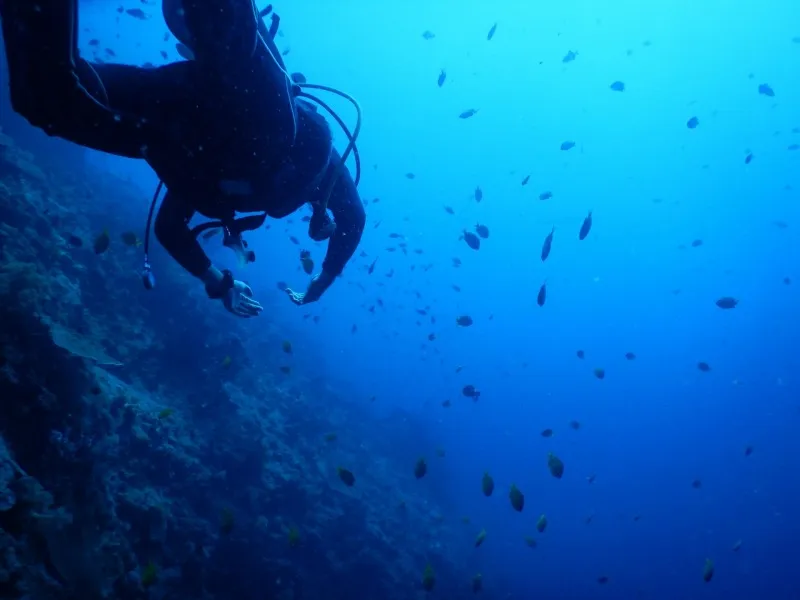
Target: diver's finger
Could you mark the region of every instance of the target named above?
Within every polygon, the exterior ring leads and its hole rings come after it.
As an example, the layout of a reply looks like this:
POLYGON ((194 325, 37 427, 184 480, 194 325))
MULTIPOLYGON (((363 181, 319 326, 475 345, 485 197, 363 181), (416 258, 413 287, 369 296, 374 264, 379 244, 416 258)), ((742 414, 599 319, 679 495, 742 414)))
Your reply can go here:
POLYGON ((240 305, 236 307, 235 312, 238 316, 243 317, 247 317, 254 316, 254 312, 249 308, 245 305, 240 305))
POLYGON ((242 305, 249 308, 252 308, 259 311, 263 309, 262 305, 257 301, 254 298, 246 296, 242 298, 242 305))
POLYGON ((237 307, 238 308, 234 308, 231 312, 236 316, 242 318, 247 318, 248 316, 243 310, 237 307))

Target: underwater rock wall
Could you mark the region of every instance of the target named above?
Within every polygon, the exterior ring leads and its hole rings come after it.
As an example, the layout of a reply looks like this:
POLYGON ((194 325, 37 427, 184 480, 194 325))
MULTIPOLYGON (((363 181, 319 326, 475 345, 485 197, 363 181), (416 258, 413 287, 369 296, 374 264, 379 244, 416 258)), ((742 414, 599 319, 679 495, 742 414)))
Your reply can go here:
POLYGON ((409 474, 408 458, 392 455, 404 434, 402 427, 385 427, 376 441, 374 417, 354 404, 342 405, 301 379, 289 387, 279 383, 279 375, 248 367, 247 340, 235 324, 221 335, 209 320, 207 301, 176 267, 164 266, 158 286, 180 301, 168 308, 143 292, 135 270, 139 245, 114 242, 113 251, 97 254, 91 242, 105 227, 118 237, 143 210, 137 192, 99 173, 53 173, 0 132, 0 562, 0 598, 11 600, 187 598, 284 599, 402 599, 424 597, 420 581, 426 563, 435 567, 444 598, 468 597, 466 586, 444 583, 465 580, 459 564, 465 560, 440 541, 464 536, 433 515, 442 514, 434 498, 422 497, 409 474), (344 487, 335 472, 343 457, 359 476, 356 487, 344 487), (346 424, 348 440, 327 433, 346 424), (220 350, 228 355, 227 366, 218 366, 220 350), (129 214, 118 207, 139 206, 129 214))

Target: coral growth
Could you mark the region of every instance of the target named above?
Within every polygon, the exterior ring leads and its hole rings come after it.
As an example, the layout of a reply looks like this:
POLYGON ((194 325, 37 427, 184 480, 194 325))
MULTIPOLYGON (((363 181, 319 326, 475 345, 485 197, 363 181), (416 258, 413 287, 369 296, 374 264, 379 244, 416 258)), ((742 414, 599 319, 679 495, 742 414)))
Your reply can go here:
MULTIPOLYGON (((186 598, 286 599, 319 598, 408 599, 422 593, 419 573, 429 563, 436 570, 437 590, 450 598, 446 584, 462 559, 439 542, 452 526, 432 518, 437 499, 422 496, 408 474, 407 458, 395 455, 399 439, 409 433, 400 425, 385 428, 376 440, 374 418, 355 405, 338 402, 301 375, 288 387, 279 374, 250 368, 252 349, 266 340, 251 340, 233 326, 222 335, 213 326, 207 302, 176 268, 164 267, 156 293, 146 294, 134 274, 139 257, 137 250, 116 242, 100 257, 90 247, 94 235, 106 228, 117 235, 139 222, 144 208, 133 190, 105 175, 43 173, 32 156, 18 150, 9 138, 0 138, 0 447, 0 597, 5 599, 186 598), (359 473, 355 487, 343 486, 335 473, 339 462, 359 473), (165 306, 158 294, 180 298, 177 306, 165 306), (325 436, 346 423, 347 435, 325 436), (114 212, 103 198, 114 198, 114 212)), ((278 324, 272 334, 276 366, 281 348, 278 324)))

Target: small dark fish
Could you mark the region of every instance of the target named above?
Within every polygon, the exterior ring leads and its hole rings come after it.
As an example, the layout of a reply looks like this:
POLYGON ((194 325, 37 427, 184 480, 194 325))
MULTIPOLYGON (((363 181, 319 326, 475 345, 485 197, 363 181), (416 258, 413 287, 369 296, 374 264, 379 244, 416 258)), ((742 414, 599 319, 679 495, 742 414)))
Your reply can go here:
POLYGON ((449 206, 446 205, 443 207, 445 211, 446 212, 451 215, 454 215, 455 213, 453 208, 449 206))
POLYGON ((593 373, 597 379, 601 379, 601 380, 605 378, 605 370, 602 368, 594 368, 593 373))
POLYGON ((489 235, 490 235, 488 227, 484 225, 480 224, 476 224, 475 230, 479 237, 483 239, 488 239, 489 235))
POLYGON ((541 307, 545 304, 546 298, 546 282, 541 285, 541 286, 537 296, 537 304, 541 307))
POLYGON ((409 172, 405 174, 405 177, 410 180, 414 180, 416 176, 415 175, 414 173, 410 172, 409 172))
POLYGON ((584 351, 579 349, 579 350, 576 351, 576 356, 580 359, 584 359, 585 357, 585 353, 584 351))
POLYGON ((562 58, 562 63, 568 63, 574 61, 577 56, 577 53, 572 51, 568 51, 566 55, 562 58))
POLYGON ((456 321, 457 325, 461 327, 467 327, 473 325, 473 319, 467 315, 457 316, 456 321))
POLYGON ((116 53, 111 49, 109 48, 105 48, 104 51, 109 57, 116 57, 116 53))
POLYGON ((706 559, 704 566, 703 573, 703 579, 706 583, 710 582, 713 577, 714 573, 714 562, 710 559, 706 559))
POLYGON ((168 56, 167 52, 161 49, 160 54, 162 58, 162 59, 167 60, 168 56))
POLYGON ((521 184, 522 186, 526 186, 528 183, 530 179, 530 175, 527 175, 522 179, 521 184))
POLYGON ((759 85, 758 89, 758 93, 770 97, 774 97, 775 93, 771 86, 765 83, 759 85))
POLYGON ((787 150, 791 151, 795 151, 800 150, 800 144, 794 143, 787 146, 787 150))
POLYGON ((580 422, 576 420, 571 420, 569 423, 570 427, 574 430, 579 430, 581 426, 580 422))
POLYGON ((694 489, 700 489, 702 488, 702 484, 701 480, 697 479, 696 479, 692 481, 692 484, 691 484, 694 489))
POLYGON ((142 67, 147 69, 151 69, 155 68, 155 65, 151 62, 148 61, 144 63, 143 62, 142 67))
POLYGON ((609 86, 612 91, 623 92, 625 89, 625 84, 621 81, 615 81, 609 86))
POLYGON ((602 575, 597 578, 598 585, 599 584, 604 584, 608 583, 609 579, 609 577, 604 575, 602 575))
POLYGON ((355 479, 354 474, 350 471, 346 469, 341 467, 337 467, 337 473, 340 479, 346 486, 351 487, 355 484, 355 479))
POLYGON ((476 235, 472 233, 465 230, 463 233, 462 237, 469 247, 474 250, 480 250, 480 238, 476 235))
POLYGON ((477 203, 480 203, 482 200, 484 195, 481 187, 480 186, 476 186, 474 193, 474 198, 477 203))
POLYGON ((99 42, 100 43, 98 39, 91 39, 88 43, 89 46, 95 47, 99 46, 99 42))
POLYGON ((711 368, 709 364, 701 361, 697 363, 697 367, 700 371, 705 372, 710 372, 711 368))
POLYGON ((368 274, 372 274, 374 271, 378 258, 375 258, 373 262, 370 265, 368 269, 368 274))
POLYGON ((698 127, 699 123, 699 119, 696 117, 692 117, 687 121, 686 125, 688 129, 694 129, 698 127))
POLYGON ((93 245, 94 252, 99 255, 107 251, 110 245, 110 237, 109 232, 105 230, 95 238, 93 245))
POLYGON ((543 244, 541 251, 541 260, 544 261, 549 257, 551 250, 554 232, 554 226, 550 233, 546 237, 543 244))
POLYGON ((561 479, 564 473, 564 464, 562 460, 558 457, 552 453, 548 453, 548 468, 550 471, 552 476, 558 479, 561 479))
POLYGON ((187 60, 194 60, 195 58, 193 51, 184 44, 180 42, 175 43, 175 48, 178 54, 183 58, 187 60))
POLYGON ((137 247, 142 245, 142 243, 135 232, 129 231, 121 234, 121 239, 126 246, 133 247, 137 247))
POLYGON ((291 48, 289 47, 288 47, 281 53, 283 57, 287 56, 291 52, 291 48))
POLYGON ((752 455, 754 449, 752 445, 747 445, 744 450, 744 454, 745 456, 749 456, 752 455))
POLYGON ((422 37, 426 40, 430 40, 434 38, 435 38, 435 34, 432 32, 428 30, 427 30, 422 33, 422 37))
POLYGON ((277 281, 276 286, 280 291, 284 291, 288 289, 288 285, 286 282, 282 281, 277 281))
POLYGON ((71 246, 75 248, 79 248, 83 246, 83 240, 79 237, 71 233, 67 238, 67 243, 71 246))
POLYGON ((539 194, 539 200, 541 201, 545 201, 550 199, 553 197, 553 193, 550 191, 546 191, 539 194))
POLYGON ((427 471, 427 466, 426 462, 424 458, 419 458, 415 465, 414 472, 415 478, 420 479, 426 475, 427 471))
POLYGON ((314 263, 311 257, 310 252, 306 250, 302 250, 300 254, 300 259, 302 268, 305 273, 309 275, 313 274, 314 267, 314 263))
POLYGON ((440 87, 440 88, 444 85, 446 78, 446 73, 445 69, 441 69, 440 73, 437 80, 438 87, 440 87))
POLYGON ((748 153, 745 158, 745 164, 749 164, 752 161, 753 155, 752 153, 748 153))
POLYGON ((703 240, 699 239, 696 239, 691 242, 691 247, 699 247, 703 245, 703 240))
POLYGON ((459 114, 459 118, 462 119, 468 119, 474 116, 478 111, 478 109, 468 109, 459 114))
POLYGON ((592 225, 592 211, 589 212, 586 218, 585 218, 579 231, 579 240, 584 240, 588 235, 591 229, 592 225))
POLYGON ((490 29, 487 35, 487 41, 491 41, 494 36, 496 32, 497 27, 497 23, 495 23, 490 29))
POLYGON ((469 384, 462 387, 462 394, 463 396, 472 398, 476 400, 480 397, 481 393, 474 385, 469 384))
POLYGON ((722 309, 731 309, 735 308, 738 304, 738 300, 732 297, 722 297, 716 301, 716 306, 722 309))
POLYGON ((462 262, 458 257, 454 257, 450 260, 452 260, 452 264, 454 268, 457 268, 461 266, 462 262))
POLYGON ((512 484, 510 490, 509 495, 509 499, 513 509, 518 512, 522 512, 524 508, 524 496, 522 492, 517 488, 515 484, 512 484))
POLYGON ((545 428, 547 429, 542 430, 540 434, 542 437, 546 438, 550 438, 552 437, 554 433, 552 429, 549 428, 545 428))
POLYGON ((625 355, 625 358, 630 361, 637 359, 635 354, 631 352, 627 352, 625 355))
POLYGON ((575 142, 573 141, 568 141, 570 140, 562 142, 560 149, 563 151, 567 151, 571 149, 575 146, 575 142))
POLYGON ((132 9, 128 9, 124 11, 132 17, 141 20, 145 20, 149 18, 149 15, 142 10, 138 8, 134 8, 132 9))
POLYGON ((455 291, 457 292, 461 292, 461 287, 455 284, 451 284, 451 288, 455 291))
POLYGON ((291 74, 291 78, 294 83, 299 84, 303 84, 307 83, 307 79, 305 75, 299 72, 295 72, 291 74))

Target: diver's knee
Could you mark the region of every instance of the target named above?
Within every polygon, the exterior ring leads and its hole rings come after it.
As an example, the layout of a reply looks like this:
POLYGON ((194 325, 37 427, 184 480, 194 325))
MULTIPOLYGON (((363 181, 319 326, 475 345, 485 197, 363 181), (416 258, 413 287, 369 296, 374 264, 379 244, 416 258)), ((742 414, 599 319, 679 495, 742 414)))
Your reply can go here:
POLYGON ((11 82, 10 89, 10 102, 13 110, 28 121, 30 125, 40 129, 49 135, 58 136, 65 130, 70 119, 69 94, 63 90, 49 85, 36 84, 30 80, 23 82, 11 82))
POLYGON ((49 112, 46 108, 47 103, 52 104, 53 103, 46 99, 52 96, 48 93, 41 94, 36 90, 32 90, 30 86, 21 84, 12 80, 9 87, 10 103, 13 110, 19 115, 25 119, 33 126, 47 131, 49 123, 52 119, 45 115, 49 112))

